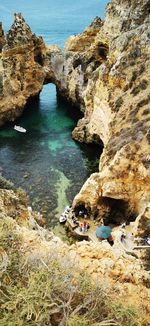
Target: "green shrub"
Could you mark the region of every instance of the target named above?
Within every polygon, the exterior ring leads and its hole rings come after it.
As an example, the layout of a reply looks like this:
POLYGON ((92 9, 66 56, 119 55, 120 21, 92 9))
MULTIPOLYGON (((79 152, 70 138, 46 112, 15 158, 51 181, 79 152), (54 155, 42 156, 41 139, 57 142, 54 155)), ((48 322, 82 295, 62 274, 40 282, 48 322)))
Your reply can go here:
POLYGON ((9 249, 14 243, 15 239, 18 238, 16 234, 15 233, 15 225, 13 221, 13 220, 9 219, 0 219, 0 247, 1 247, 5 250, 9 250, 9 249))
POLYGON ((117 304, 112 304, 112 312, 113 310, 112 316, 118 323, 118 325, 125 326, 141 326, 139 319, 139 316, 135 308, 134 307, 130 307, 123 305, 119 303, 115 303, 117 304))
POLYGON ((26 193, 22 188, 18 188, 17 190, 17 194, 19 199, 20 204, 25 205, 29 204, 28 203, 28 198, 26 193))
POLYGON ((91 326, 91 322, 88 320, 83 316, 73 316, 69 318, 68 322, 68 326, 91 326))
POLYGON ((5 269, 1 274, 0 298, 1 314, 0 326, 60 326, 119 326, 138 326, 138 313, 132 308, 127 307, 119 303, 115 304, 109 295, 109 286, 107 289, 107 281, 104 285, 99 280, 95 281, 90 277, 86 271, 82 272, 78 270, 77 266, 70 266, 69 261, 57 258, 53 259, 53 254, 46 263, 39 254, 38 258, 32 251, 28 259, 25 255, 20 236, 18 236, 15 221, 7 220, 2 220, 0 224, 1 246, 1 250, 5 250, 8 258, 8 262, 5 269))

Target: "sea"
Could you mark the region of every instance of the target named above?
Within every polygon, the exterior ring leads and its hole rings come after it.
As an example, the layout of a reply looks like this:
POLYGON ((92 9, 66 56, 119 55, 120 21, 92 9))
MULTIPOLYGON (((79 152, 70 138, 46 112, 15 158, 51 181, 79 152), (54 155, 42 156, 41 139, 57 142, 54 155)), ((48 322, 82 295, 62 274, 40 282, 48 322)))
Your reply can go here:
MULTIPOLYGON (((92 145, 80 144, 72 139, 71 134, 80 116, 79 112, 68 104, 62 102, 57 98, 55 85, 49 84, 43 87, 39 97, 28 102, 22 116, 15 121, 15 124, 23 127, 28 131, 24 134, 20 133, 13 129, 14 123, 10 123, 0 128, 0 173, 5 177, 13 182, 16 187, 20 187, 26 191, 29 199, 29 204, 33 209, 42 213, 45 218, 47 225, 54 230, 57 230, 59 216, 67 205, 71 205, 73 198, 79 191, 86 180, 93 172, 97 172, 102 148, 92 145)), ((108 1, 104 0, 82 0, 78 1, 64 0, 25 0, 2 0, 0 7, 0 20, 3 24, 4 31, 7 32, 13 22, 13 14, 21 12, 26 21, 36 35, 42 36, 46 44, 56 44, 63 48, 66 40, 69 36, 81 33, 92 21, 97 16, 104 18, 104 12, 108 1)))

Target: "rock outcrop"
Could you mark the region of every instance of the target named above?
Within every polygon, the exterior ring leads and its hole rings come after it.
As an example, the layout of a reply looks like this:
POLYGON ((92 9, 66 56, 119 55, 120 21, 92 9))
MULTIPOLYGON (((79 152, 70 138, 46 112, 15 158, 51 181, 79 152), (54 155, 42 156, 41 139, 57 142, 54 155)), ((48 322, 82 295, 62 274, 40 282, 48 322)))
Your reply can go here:
POLYGON ((74 199, 73 207, 84 204, 94 217, 100 219, 107 215, 111 220, 116 221, 122 219, 134 220, 138 214, 142 214, 148 205, 150 198, 150 134, 149 130, 150 124, 150 111, 149 107, 150 97, 149 91, 150 77, 150 58, 149 54, 150 46, 150 29, 149 25, 150 19, 150 5, 149 0, 136 1, 124 0, 113 0, 107 5, 105 21, 103 22, 97 17, 89 27, 82 33, 76 36, 72 36, 67 42, 64 51, 55 46, 46 47, 41 38, 37 38, 31 31, 20 14, 15 16, 15 21, 6 37, 6 42, 2 49, 0 67, 1 94, 0 103, 0 118, 1 124, 8 120, 12 120, 19 115, 29 97, 37 95, 41 90, 43 83, 51 82, 56 84, 58 95, 82 110, 83 116, 73 132, 73 138, 81 142, 96 142, 102 144, 104 148, 100 161, 99 172, 91 176, 84 185, 80 192, 74 199))
POLYGON ((95 217, 111 216, 111 220, 123 219, 134 220, 136 216, 144 211, 150 200, 150 189, 149 185, 150 179, 150 136, 149 132, 150 122, 150 112, 149 107, 150 97, 149 93, 150 75, 150 63, 149 52, 150 48, 149 31, 149 1, 135 2, 114 0, 107 6, 106 17, 104 23, 98 18, 82 33, 69 39, 66 44, 64 52, 57 48, 50 47, 48 53, 50 60, 49 66, 52 74, 51 79, 57 86, 58 94, 80 108, 83 113, 83 117, 78 123, 72 134, 74 139, 85 143, 95 142, 103 144, 104 148, 100 161, 99 172, 90 177, 74 200, 74 207, 84 204, 95 217))
POLYGON ((70 91, 76 86, 74 103, 77 102, 82 103, 83 118, 73 132, 73 136, 76 140, 89 142, 95 138, 101 140, 105 146, 100 160, 99 173, 92 175, 75 198, 74 205, 85 204, 86 207, 92 210, 95 215, 101 216, 103 206, 109 208, 110 216, 115 214, 113 207, 120 206, 120 215, 124 215, 125 218, 134 219, 137 214, 143 211, 148 204, 150 199, 150 189, 149 185, 150 179, 150 136, 149 132, 150 122, 150 113, 149 106, 150 98, 149 94, 150 72, 150 65, 149 48, 150 50, 149 29, 149 1, 136 2, 113 0, 107 7, 105 20, 103 25, 99 23, 99 29, 92 39, 89 36, 89 44, 87 41, 89 30, 88 28, 84 33, 70 39, 67 44, 65 50, 65 55, 69 54, 69 63, 73 57, 78 55, 78 59, 77 63, 68 74, 68 79, 67 88, 71 84, 70 91), (84 46, 77 46, 81 43, 84 46))
POLYGON ((30 97, 38 95, 43 86, 45 75, 43 68, 44 55, 46 51, 45 45, 41 37, 36 37, 31 31, 30 27, 26 23, 21 14, 16 15, 15 13, 14 22, 7 34, 5 38, 5 43, 2 49, 0 61, 0 126, 6 121, 12 121, 21 114, 25 105, 27 101, 30 97))
POLYGON ((140 309, 141 301, 146 312, 146 317, 149 312, 149 272, 144 269, 142 261, 137 255, 130 255, 123 250, 117 244, 112 247, 106 241, 97 243, 84 241, 69 245, 63 242, 51 232, 39 226, 35 220, 37 214, 31 211, 27 205, 25 194, 21 193, 17 190, 7 189, 8 190, 0 189, 1 193, 0 200, 0 230, 2 238, 0 243, 4 243, 4 234, 7 232, 9 236, 9 246, 5 247, 1 246, 0 251, 1 258, 0 263, 0 276, 9 269, 10 262, 9 259, 10 252, 6 250, 10 246, 16 250, 19 250, 20 255, 23 259, 25 264, 29 263, 30 268, 34 267, 34 269, 40 264, 45 266, 54 259, 61 261, 67 268, 70 267, 75 276, 86 270, 94 281, 100 280, 103 285, 107 288, 108 293, 115 297, 119 295, 119 300, 124 300, 125 296, 129 306, 133 304, 140 309), (16 237, 20 239, 17 243, 16 237))

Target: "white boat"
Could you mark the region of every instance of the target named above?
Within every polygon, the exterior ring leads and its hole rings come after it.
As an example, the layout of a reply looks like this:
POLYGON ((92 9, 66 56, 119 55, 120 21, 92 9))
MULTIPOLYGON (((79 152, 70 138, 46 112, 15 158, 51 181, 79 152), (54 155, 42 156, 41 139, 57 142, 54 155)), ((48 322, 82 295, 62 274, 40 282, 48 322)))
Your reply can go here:
POLYGON ((59 219, 60 224, 65 224, 67 220, 67 216, 63 215, 61 215, 59 219))
POLYGON ((14 128, 15 130, 19 132, 26 133, 26 129, 20 126, 15 125, 14 128))
POLYGON ((65 224, 67 220, 70 210, 71 210, 71 206, 67 206, 64 211, 59 218, 60 225, 61 224, 65 224))

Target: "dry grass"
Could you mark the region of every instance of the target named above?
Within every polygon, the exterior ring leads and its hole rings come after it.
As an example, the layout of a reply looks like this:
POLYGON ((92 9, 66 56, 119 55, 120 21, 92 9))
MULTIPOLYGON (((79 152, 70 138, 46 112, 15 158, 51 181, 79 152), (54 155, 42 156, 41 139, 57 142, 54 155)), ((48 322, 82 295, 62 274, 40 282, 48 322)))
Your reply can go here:
POLYGON ((58 259, 54 259, 50 258, 48 263, 46 262, 33 259, 33 263, 25 261, 22 251, 22 239, 17 235, 14 223, 9 220, 1 220, 0 224, 1 252, 5 253, 3 256, 6 260, 1 269, 1 282, 0 295, 1 313, 0 326, 24 326, 28 325, 35 326, 111 326, 146 326, 140 323, 139 315, 134 307, 129 307, 115 302, 110 298, 109 293, 106 287, 98 281, 93 281, 87 273, 78 271, 78 278, 71 266, 58 259))

